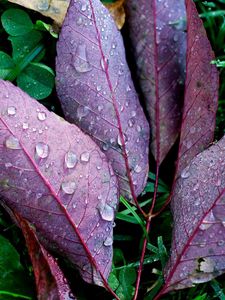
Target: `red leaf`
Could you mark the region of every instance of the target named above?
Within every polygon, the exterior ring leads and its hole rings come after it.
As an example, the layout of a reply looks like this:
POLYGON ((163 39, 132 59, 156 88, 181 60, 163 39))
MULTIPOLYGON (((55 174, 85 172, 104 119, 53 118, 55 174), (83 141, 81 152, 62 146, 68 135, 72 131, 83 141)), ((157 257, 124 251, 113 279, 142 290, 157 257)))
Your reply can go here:
POLYGON ((30 222, 35 225, 38 237, 46 248, 56 251, 65 256, 79 269, 83 279, 89 282, 101 285, 107 285, 106 280, 111 269, 114 211, 117 207, 118 195, 116 178, 105 156, 94 142, 77 127, 66 122, 61 118, 52 113, 12 84, 1 80, 0 85, 0 194, 5 200, 8 206, 30 222))
POLYGON ((28 222, 23 219, 18 215, 15 216, 22 230, 24 236, 33 267, 36 282, 37 294, 37 298, 40 300, 48 300, 52 299, 59 300, 64 300, 75 299, 71 292, 69 287, 57 262, 43 247, 39 242, 34 230, 29 224, 28 222))
POLYGON ((130 0, 126 2, 127 4, 127 11, 130 36, 134 51, 138 72, 139 81, 143 92, 147 108, 149 115, 152 132, 151 150, 158 163, 161 163, 174 143, 178 135, 181 118, 181 112, 183 101, 183 88, 185 64, 186 42, 186 37, 184 31, 186 26, 185 22, 186 18, 184 0, 166 0, 162 1, 150 0, 130 0))
POLYGON ((224 208, 225 202, 225 135, 219 142, 203 152, 197 155, 186 169, 186 174, 185 178, 180 177, 177 181, 172 204, 172 208, 174 216, 174 224, 173 239, 170 259, 165 271, 165 285, 162 292, 165 293, 172 290, 190 287, 194 284, 208 281, 217 276, 225 272, 225 255, 224 251, 225 239, 225 212, 224 208))
POLYGON ((132 83, 130 72, 126 63, 125 52, 121 36, 107 10, 99 0, 85 0, 77 1, 71 0, 69 9, 58 41, 56 66, 57 76, 57 90, 66 117, 69 121, 74 122, 92 137, 103 150, 112 164, 114 170, 118 176, 120 188, 122 194, 135 199, 137 195, 141 193, 145 185, 148 172, 148 156, 149 128, 132 83))
POLYGON ((217 106, 218 106, 218 82, 219 78, 217 68, 210 63, 214 58, 214 54, 207 36, 202 22, 198 15, 195 5, 192 0, 186 1, 187 13, 187 71, 185 85, 185 94, 180 141, 178 159, 177 175, 179 175, 195 156, 206 148, 213 141, 215 126, 217 106))

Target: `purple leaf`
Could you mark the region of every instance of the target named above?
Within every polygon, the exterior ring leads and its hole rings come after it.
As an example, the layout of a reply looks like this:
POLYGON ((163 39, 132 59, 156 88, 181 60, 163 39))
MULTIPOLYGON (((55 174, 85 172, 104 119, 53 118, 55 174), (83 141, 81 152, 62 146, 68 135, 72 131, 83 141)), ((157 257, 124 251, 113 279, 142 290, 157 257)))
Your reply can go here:
POLYGON ((115 172, 118 176, 121 194, 134 198, 141 193, 145 185, 148 172, 148 156, 149 128, 135 91, 125 57, 125 52, 121 36, 107 10, 99 0, 85 0, 77 1, 71 0, 70 5, 59 39, 57 47, 57 59, 56 63, 57 79, 56 87, 66 117, 69 121, 74 122, 92 137, 105 153, 112 165, 115 172))
POLYGON ((71 292, 68 284, 57 262, 44 248, 39 242, 34 230, 29 224, 29 223, 17 215, 16 217, 25 238, 28 250, 31 260, 35 277, 37 293, 37 299, 50 299, 63 300, 76 299, 71 292))
POLYGON ((30 222, 36 227, 38 237, 46 248, 57 252, 67 257, 79 270, 84 280, 100 285, 107 285, 106 280, 111 269, 114 215, 118 199, 117 180, 105 156, 94 142, 77 127, 68 123, 45 108, 12 84, 1 80, 0 87, 0 194, 8 206, 30 222))
POLYGON ((176 186, 172 202, 172 209, 174 216, 174 226, 172 247, 170 259, 165 271, 165 285, 162 294, 172 290, 190 287, 194 284, 208 281, 217 276, 225 272, 225 255, 224 251, 225 241, 225 161, 225 135, 219 142, 203 152, 197 155, 186 169, 185 176, 181 177, 177 180, 176 186))
POLYGON ((214 58, 214 54, 207 36, 202 22, 198 15, 197 10, 193 1, 186 1, 187 13, 187 70, 185 86, 185 95, 181 131, 179 150, 178 158, 177 175, 179 175, 195 156, 206 148, 213 141, 215 126, 217 106, 218 106, 218 82, 219 78, 217 68, 210 63, 214 58))
POLYGON ((131 40, 134 51, 138 72, 138 76, 146 104, 149 115, 152 132, 151 150, 158 164, 161 163, 174 143, 178 135, 180 126, 181 116, 181 112, 183 101, 183 90, 182 86, 184 81, 186 44, 186 36, 184 32, 186 25, 186 18, 184 0, 167 0, 163 1, 149 0, 130 0, 126 2, 127 4, 127 14, 131 40))

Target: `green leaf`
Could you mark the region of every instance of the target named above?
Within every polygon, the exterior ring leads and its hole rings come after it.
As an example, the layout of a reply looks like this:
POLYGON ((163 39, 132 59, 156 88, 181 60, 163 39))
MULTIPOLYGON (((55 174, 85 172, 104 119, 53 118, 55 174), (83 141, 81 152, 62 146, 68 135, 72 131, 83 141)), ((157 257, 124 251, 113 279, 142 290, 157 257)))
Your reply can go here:
POLYGON ((118 296, 120 300, 131 300, 135 290, 136 289, 132 286, 124 286, 120 285, 116 291, 116 293, 118 296))
MULTIPOLYGON (((37 31, 33 30, 32 31, 22 36, 12 36, 8 38, 11 42, 13 50, 12 56, 14 61, 16 64, 18 63, 28 55, 39 43, 42 39, 43 37, 41 33, 37 31)), ((39 56, 35 57, 35 61, 38 62, 43 58, 44 54, 45 51, 41 50, 43 51, 37 55, 39 56)))
POLYGON ((120 283, 119 282, 116 276, 113 272, 111 272, 109 277, 108 282, 110 286, 114 291, 118 288, 120 283))
MULTIPOLYGON (((25 299, 31 299, 30 294, 31 294, 30 289, 31 284, 29 278, 28 279, 20 262, 20 256, 16 250, 6 238, 0 235, 0 246, 1 244, 0 251, 0 299, 5 300, 11 300, 15 299, 15 295, 19 295, 25 299)), ((19 299, 18 296, 16 299, 19 299)))
POLYGON ((53 71, 48 67, 42 64, 38 63, 31 63, 18 75, 17 80, 17 85, 31 96, 39 100, 48 97, 51 93, 54 86, 55 78, 53 71))
POLYGON ((58 34, 55 32, 54 31, 52 25, 46 23, 41 20, 37 20, 35 25, 35 29, 43 31, 48 31, 54 38, 58 38, 58 34))
POLYGON ((15 65, 13 59, 7 54, 1 51, 0 52, 0 78, 5 79, 10 72, 11 72, 13 68, 14 70, 15 65))
POLYGON ((127 287, 125 286, 133 285, 135 283, 137 275, 136 276, 136 272, 135 268, 123 268, 119 273, 119 280, 121 284, 121 285, 127 287))
POLYGON ((5 30, 9 35, 16 36, 20 36, 25 34, 29 32, 33 29, 33 24, 28 14, 24 11, 20 9, 8 9, 2 14, 1 19, 2 25, 5 30))

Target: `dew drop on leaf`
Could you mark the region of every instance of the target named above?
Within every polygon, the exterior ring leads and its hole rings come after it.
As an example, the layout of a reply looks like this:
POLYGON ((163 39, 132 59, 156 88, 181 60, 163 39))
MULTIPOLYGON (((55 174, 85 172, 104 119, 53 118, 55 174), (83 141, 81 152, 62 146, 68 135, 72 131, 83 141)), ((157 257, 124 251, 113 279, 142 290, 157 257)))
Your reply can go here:
POLYGON ((108 221, 112 221, 114 218, 114 209, 110 206, 107 204, 103 205, 101 204, 98 206, 99 212, 103 220, 108 221))
POLYGON ((15 137, 11 135, 12 136, 7 137, 5 141, 5 146, 9 149, 15 150, 20 149, 21 149, 20 143, 18 139, 15 137))
POLYGON ((46 158, 49 154, 49 146, 46 144, 42 142, 40 142, 36 145, 35 149, 37 156, 41 158, 46 158))
POLYGON ((75 166, 77 162, 77 157, 75 153, 71 151, 68 151, 65 155, 65 163, 66 167, 70 169, 75 167, 75 166))
POLYGON ((190 175, 190 174, 187 168, 185 168, 181 173, 181 178, 185 179, 189 177, 190 175))
POLYGON ((87 54, 86 45, 84 44, 79 44, 77 47, 76 52, 75 59, 73 64, 75 68, 76 71, 80 73, 84 73, 88 72, 92 70, 92 68, 89 62, 88 63, 87 54))
POLYGON ((7 112, 9 116, 14 116, 16 113, 16 108, 14 106, 10 106, 9 108, 8 106, 7 112))
POLYGON ((43 121, 46 119, 46 113, 44 112, 39 112, 37 116, 38 118, 38 120, 43 121))
POLYGON ((86 163, 90 160, 90 156, 89 152, 83 152, 80 157, 80 160, 85 163, 86 163))
POLYGON ((25 130, 29 128, 29 124, 26 122, 25 121, 22 125, 22 128, 25 130))
POLYGON ((113 239, 111 237, 107 237, 103 244, 105 245, 103 246, 111 246, 113 243, 113 239))
POLYGON ((73 194, 75 191, 76 187, 76 183, 73 181, 64 181, 66 182, 62 182, 61 187, 63 191, 67 194, 73 194))

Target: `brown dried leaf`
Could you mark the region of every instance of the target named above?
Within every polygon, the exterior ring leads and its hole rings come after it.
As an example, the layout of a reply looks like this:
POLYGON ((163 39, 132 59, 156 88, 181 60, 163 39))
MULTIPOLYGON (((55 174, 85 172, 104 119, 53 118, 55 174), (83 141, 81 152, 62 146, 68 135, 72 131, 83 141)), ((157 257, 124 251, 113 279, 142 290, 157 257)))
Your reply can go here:
MULTIPOLYGON (((8 1, 38 12, 47 17, 49 17, 55 21, 59 26, 61 26, 64 20, 70 1, 71 0, 30 0, 10 0, 8 1)), ((123 5, 124 4, 124 0, 119 0, 114 3, 106 3, 105 6, 109 9, 110 13, 114 20, 119 30, 123 27, 125 20, 125 13, 123 5)))

